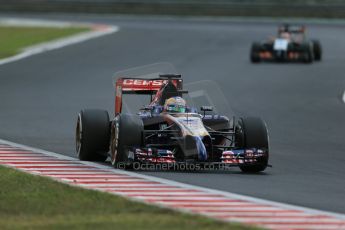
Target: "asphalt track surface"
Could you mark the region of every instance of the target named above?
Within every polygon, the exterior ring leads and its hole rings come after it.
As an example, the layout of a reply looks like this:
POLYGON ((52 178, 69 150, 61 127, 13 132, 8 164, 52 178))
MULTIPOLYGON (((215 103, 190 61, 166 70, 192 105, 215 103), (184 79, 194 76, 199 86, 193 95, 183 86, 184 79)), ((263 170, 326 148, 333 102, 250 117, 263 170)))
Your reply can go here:
POLYGON ((235 111, 240 115, 261 116, 267 123, 270 134, 271 155, 270 162, 274 167, 256 175, 242 174, 237 168, 224 172, 140 172, 142 173, 186 183, 297 205, 345 214, 345 138, 344 134, 345 120, 345 106, 341 99, 345 86, 344 67, 345 59, 345 25, 328 25, 308 24, 309 35, 321 41, 325 52, 323 61, 315 64, 274 64, 270 63, 255 65, 251 64, 248 58, 251 41, 265 38, 276 31, 276 22, 242 22, 227 20, 198 20, 112 16, 97 16, 39 15, 44 18, 105 23, 121 26, 120 31, 114 34, 34 56, 23 60, 0 66, 0 138, 68 155, 74 156, 74 130, 77 113, 82 108, 104 108, 112 113, 114 93, 111 78, 116 71, 141 65, 164 61, 172 62, 183 75, 186 82, 210 79, 218 83, 235 111))

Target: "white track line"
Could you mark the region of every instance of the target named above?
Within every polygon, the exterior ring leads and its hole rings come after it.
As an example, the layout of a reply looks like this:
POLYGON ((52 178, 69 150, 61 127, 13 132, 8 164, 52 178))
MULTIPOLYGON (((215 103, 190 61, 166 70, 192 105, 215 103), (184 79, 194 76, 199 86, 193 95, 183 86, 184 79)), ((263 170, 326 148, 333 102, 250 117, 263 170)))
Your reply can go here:
POLYGON ((92 189, 115 194, 137 201, 178 210, 183 212, 194 213, 226 221, 252 224, 267 228, 278 229, 345 229, 345 215, 317 210, 265 200, 247 196, 186 184, 164 179, 121 170, 114 169, 110 166, 88 162, 82 162, 77 159, 3 140, 0 139, 0 157, 10 152, 27 150, 29 155, 32 152, 41 154, 42 158, 49 156, 49 161, 35 162, 30 161, 26 164, 21 161, 17 162, 13 161, 13 158, 0 160, 0 164, 13 167, 23 171, 43 176, 47 176, 55 180, 75 186, 80 186, 88 189, 92 189), (53 164, 54 159, 58 162, 70 161, 72 164, 53 164))
POLYGON ((72 27, 76 24, 75 23, 59 21, 47 20, 38 19, 12 18, 7 17, 3 18, 0 18, 0 25, 2 26, 21 27, 41 27, 52 28, 50 27, 61 28, 72 27))
POLYGON ((342 97, 342 100, 345 104, 345 92, 344 90, 342 97))
POLYGON ((99 37, 117 32, 120 28, 116 26, 101 25, 95 24, 75 23, 55 21, 43 20, 24 19, 12 18, 0 18, 0 25, 16 26, 20 26, 53 27, 57 28, 80 27, 86 27, 91 28, 91 31, 77 34, 64 38, 58 39, 48 42, 43 43, 33 46, 25 48, 22 52, 14 56, 3 59, 0 59, 0 65, 2 65, 23 59, 34 55, 53 50, 61 48, 66 46, 75 44, 83 42, 87 40, 99 37))

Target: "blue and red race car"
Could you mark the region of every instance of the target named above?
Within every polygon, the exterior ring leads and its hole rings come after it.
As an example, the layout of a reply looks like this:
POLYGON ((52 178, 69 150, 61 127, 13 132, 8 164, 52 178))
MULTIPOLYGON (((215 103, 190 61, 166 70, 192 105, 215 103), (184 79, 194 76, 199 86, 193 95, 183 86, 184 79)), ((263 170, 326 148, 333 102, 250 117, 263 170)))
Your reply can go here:
POLYGON ((115 105, 115 117, 110 120, 108 112, 103 110, 87 109, 81 111, 78 116, 76 131, 76 151, 80 160, 97 161, 105 161, 108 156, 115 167, 133 168, 133 164, 168 164, 172 165, 187 164, 210 165, 222 167, 231 166, 239 166, 243 172, 259 172, 265 170, 268 165, 269 151, 268 135, 265 123, 259 118, 253 117, 230 119, 224 115, 214 114, 211 106, 207 105, 197 108, 185 103, 184 97, 189 93, 183 89, 183 82, 181 75, 171 74, 158 74, 155 78, 152 73, 149 77, 136 77, 126 76, 116 79, 115 86, 116 90, 115 105), (134 95, 140 99, 147 96, 150 101, 136 113, 123 113, 123 95, 134 95))

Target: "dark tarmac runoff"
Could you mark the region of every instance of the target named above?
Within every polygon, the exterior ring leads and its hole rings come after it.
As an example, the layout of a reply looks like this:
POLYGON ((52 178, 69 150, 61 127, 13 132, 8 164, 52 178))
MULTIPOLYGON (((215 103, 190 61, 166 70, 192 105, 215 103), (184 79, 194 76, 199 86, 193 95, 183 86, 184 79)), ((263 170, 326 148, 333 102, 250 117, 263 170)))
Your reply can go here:
POLYGON ((259 174, 243 174, 236 167, 228 171, 214 172, 139 172, 146 174, 200 186, 242 194, 274 201, 345 214, 345 106, 341 99, 345 86, 345 24, 306 24, 309 37, 319 39, 324 49, 323 61, 312 64, 290 64, 274 63, 252 64, 249 60, 250 43, 276 33, 277 22, 256 22, 225 19, 215 20, 208 18, 202 20, 177 18, 81 15, 25 15, 27 17, 103 23, 120 26, 120 32, 33 56, 25 59, 0 66, 0 138, 27 145, 75 157, 74 132, 77 113, 83 108, 97 108, 106 109, 113 115, 114 92, 112 77, 116 71, 122 70, 132 67, 164 61, 174 64, 181 73, 186 83, 202 80, 213 80, 220 86, 233 110, 240 115, 259 116, 265 120, 269 129, 271 153, 270 163, 274 166, 259 174))

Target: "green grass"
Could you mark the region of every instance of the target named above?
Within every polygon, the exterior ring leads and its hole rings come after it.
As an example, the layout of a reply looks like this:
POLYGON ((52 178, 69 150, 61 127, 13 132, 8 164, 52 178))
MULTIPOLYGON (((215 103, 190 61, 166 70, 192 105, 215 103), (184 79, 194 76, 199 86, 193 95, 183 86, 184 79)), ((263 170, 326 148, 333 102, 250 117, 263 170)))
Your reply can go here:
POLYGON ((20 27, 0 26, 0 58, 4 58, 7 57, 12 56, 20 52, 23 48, 40 43, 49 41, 51 40, 60 38, 78 33, 88 31, 89 29, 85 27, 85 28, 70 27, 66 28, 56 28, 34 27, 20 27))
POLYGON ((174 211, 127 200, 121 197, 105 193, 80 188, 57 182, 48 178, 28 174, 6 167, 0 166, 0 225, 2 230, 9 229, 119 229, 123 230, 130 229, 150 230, 161 229, 167 230, 172 229, 196 229, 200 230, 209 229, 226 230, 224 229, 243 230, 252 230, 255 228, 234 224, 226 223, 195 215, 179 213, 174 211))

